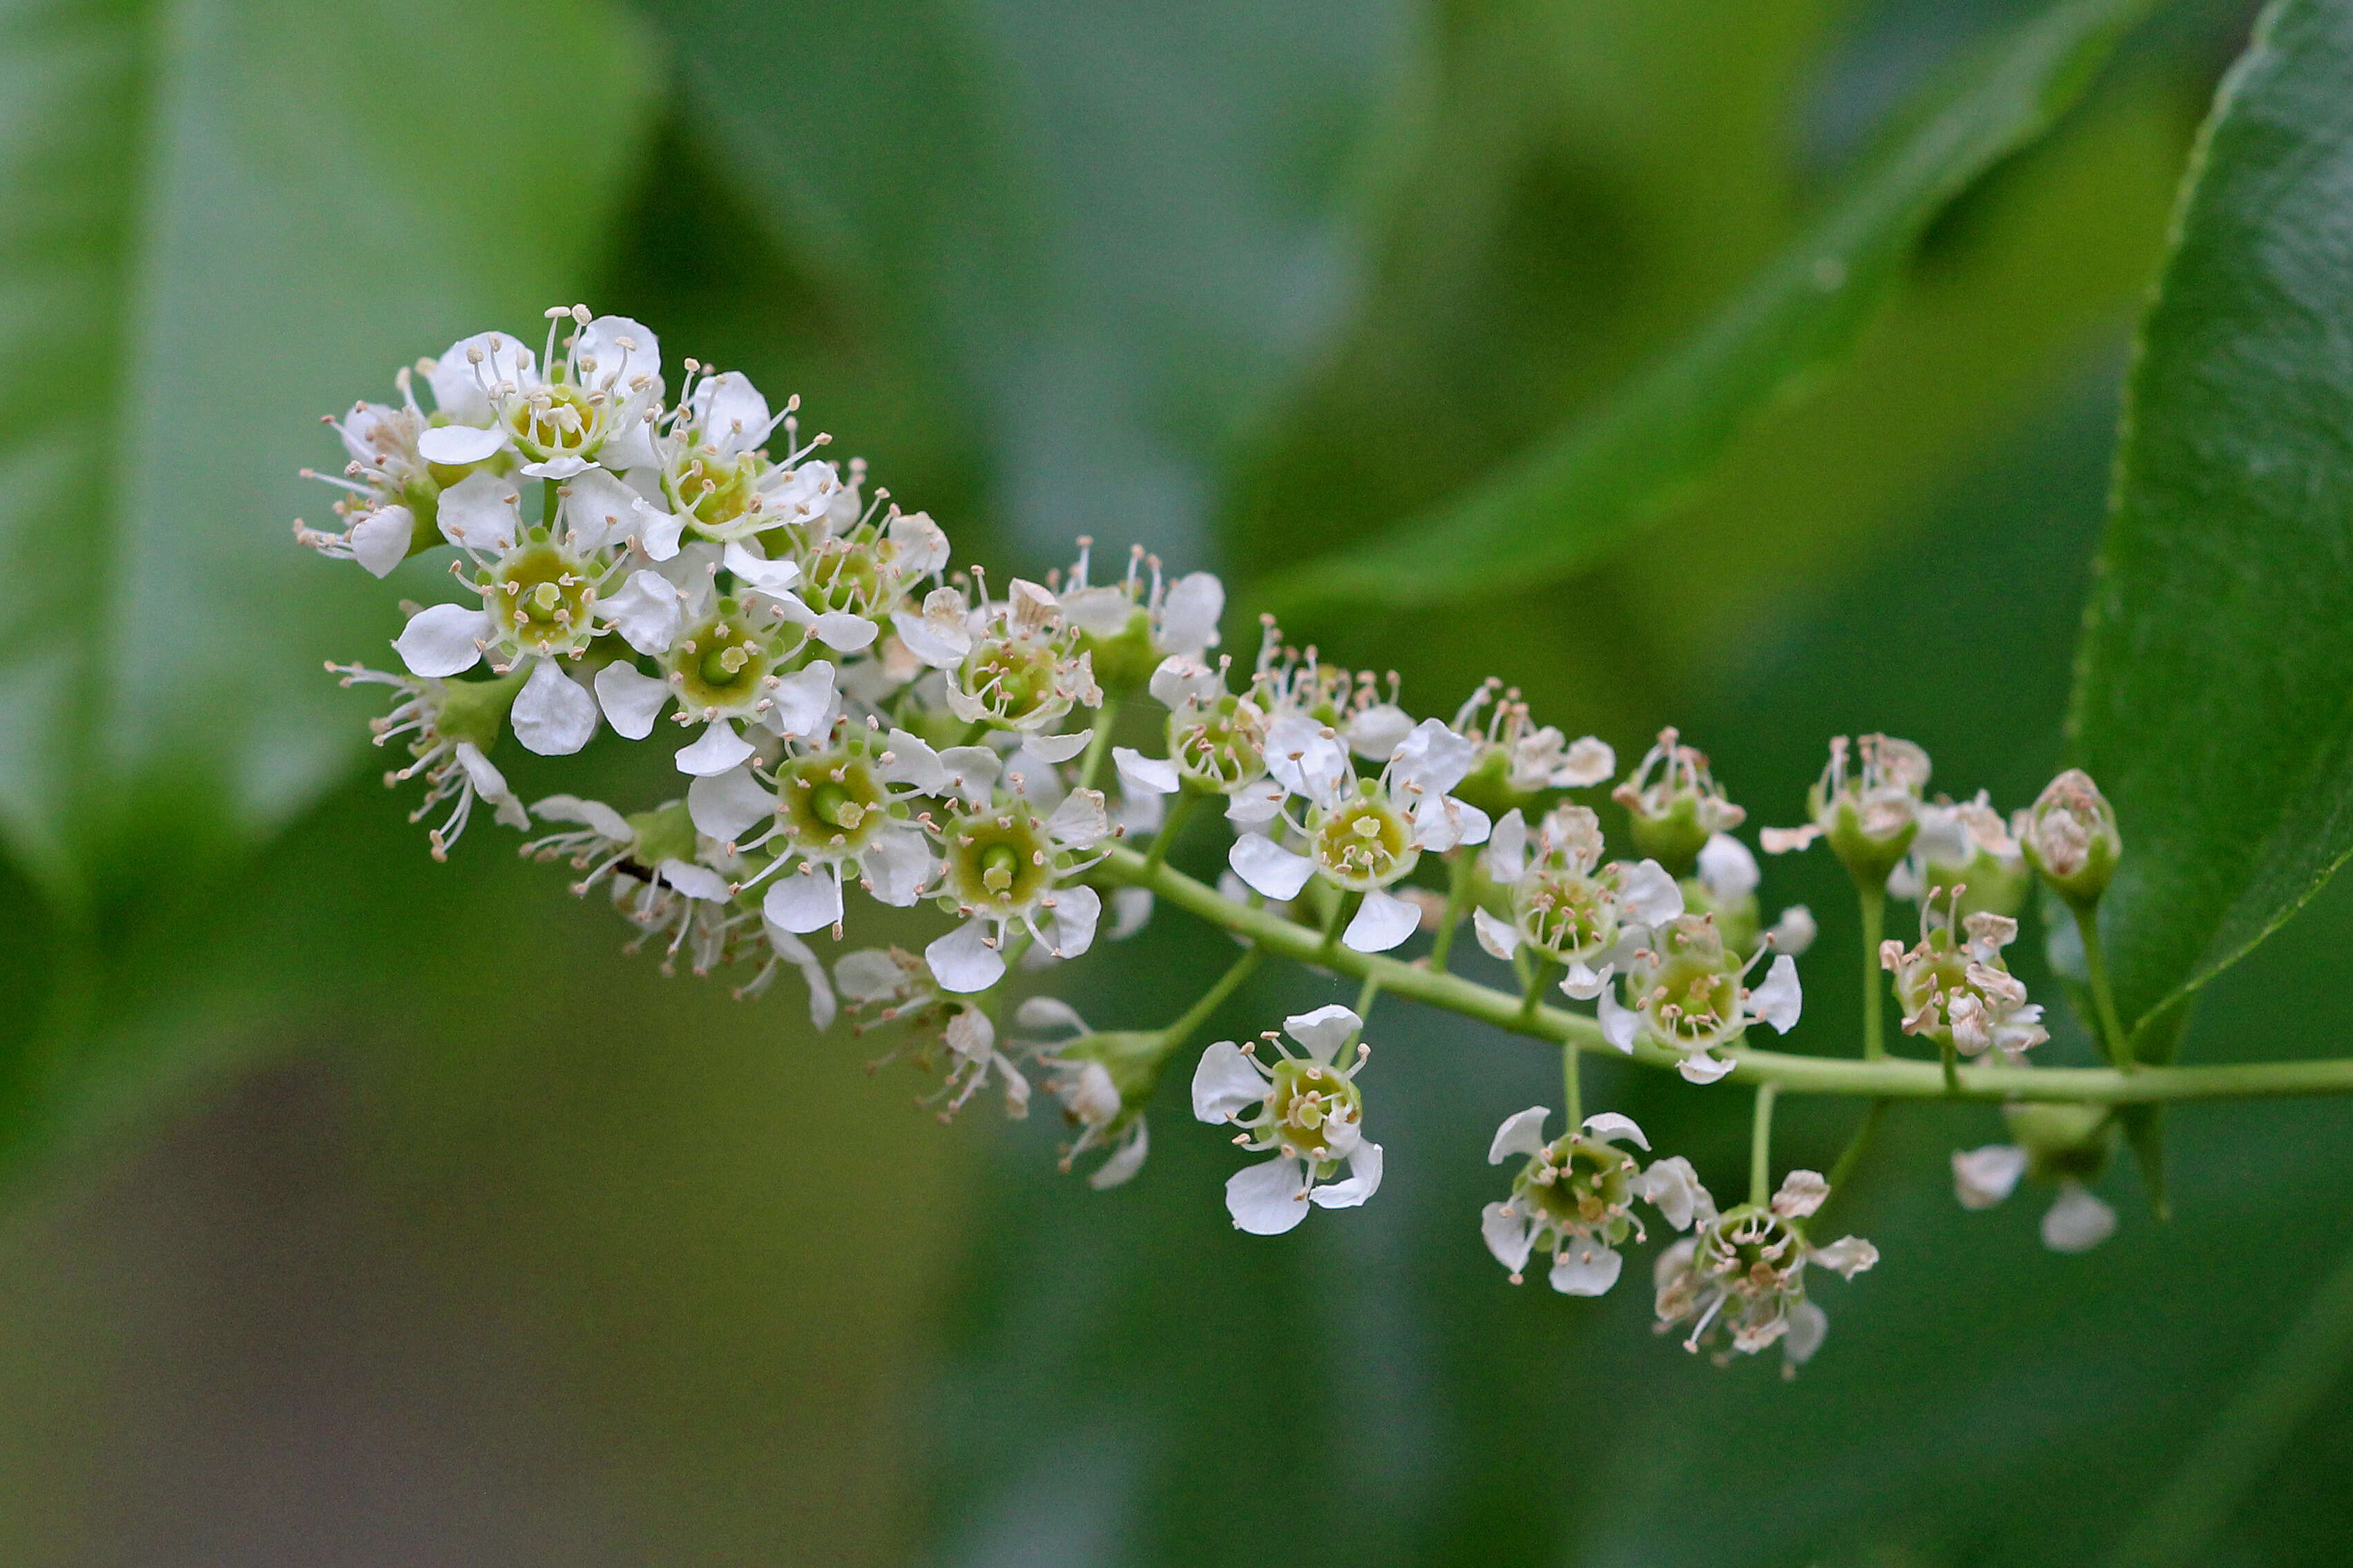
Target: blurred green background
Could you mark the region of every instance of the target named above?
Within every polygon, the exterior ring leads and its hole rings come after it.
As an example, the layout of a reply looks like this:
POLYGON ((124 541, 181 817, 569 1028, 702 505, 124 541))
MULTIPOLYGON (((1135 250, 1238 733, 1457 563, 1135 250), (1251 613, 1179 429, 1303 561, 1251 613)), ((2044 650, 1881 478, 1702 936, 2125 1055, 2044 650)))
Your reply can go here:
MULTIPOLYGON (((1879 1269, 1820 1291, 1833 1331, 1802 1380, 1705 1365, 1650 1335, 1641 1263, 1600 1303, 1509 1289, 1477 1239, 1493 1123, 1552 1085, 1548 1055, 1447 1017, 1385 1010, 1371 1095, 1391 1163, 1380 1199, 1273 1244, 1233 1233, 1217 1198, 1229 1153, 1166 1092, 1145 1175, 1109 1195, 1053 1173, 1054 1118, 936 1125, 869 1042, 811 1036, 788 983, 759 1004, 615 956, 626 929, 480 831, 438 868, 358 746, 371 706, 317 674, 397 629, 388 595, 293 548, 286 521, 326 504, 293 470, 336 455, 312 420, 459 334, 579 297, 786 393, 976 560, 1039 572, 1082 531, 1250 582, 1419 512, 1603 399, 1799 232, 1950 68, 2038 10, 2023 1, 875 0, 870 5, 122 5, 23 2, 0 8, 0 397, 13 580, 0 589, 0 1560, 29 1563, 1229 1563, 1296 1554, 1367 1563, 1964 1565, 2096 1562, 2145 1510, 2332 1264, 2315 1226, 2353 1170, 2328 1104, 2189 1107, 2173 1116, 2173 1224, 2150 1218, 2127 1163, 2105 1179, 2124 1227, 2089 1258, 2043 1252, 2032 1191, 1987 1215, 1955 1208, 1945 1154, 2000 1136, 1990 1110, 1921 1105, 1892 1117, 1842 1221, 1882 1247, 1879 1269)), ((2051 772, 2113 445, 2117 382, 2194 131, 2248 21, 2239 4, 2181 0, 2141 28, 2049 136, 1999 163, 1938 215, 1852 355, 1779 400, 1654 528, 1588 571, 1434 611, 1322 611, 1297 634, 1404 677, 1409 703, 1443 713, 1491 670, 1525 687, 1542 719, 1620 743, 1680 722, 1759 822, 1793 821, 1828 734, 1883 728, 1927 746, 1941 786, 2021 805, 2051 772)), ((2336 1564, 2353 1533, 2345 1384, 2274 1449, 2183 1562, 2336 1564)), ((2197 1059, 2303 1055, 2347 1034, 2353 1000, 2311 983, 2353 932, 2353 899, 2335 892, 2212 989, 2187 1048, 2197 1059)), ((1074 972, 1071 996, 1098 1026, 1155 1021, 1222 941, 1168 920, 1074 972)), ((1675 1136, 1721 1192, 1744 1153, 1746 1100, 1597 1065, 1588 1093, 1675 1136)), ((1821 857, 1771 868, 1768 901, 1810 900, 1825 928, 1798 1048, 1841 1049, 1854 918, 1821 857)), ((1782 1160, 1827 1169, 1858 1108, 1794 1100, 1782 1160)), ((1229 1030, 1330 997, 1298 974, 1257 983, 1229 1030)), ((643 760, 593 753, 561 777, 651 792, 643 760)), ((525 798, 559 774, 520 758, 525 798)))

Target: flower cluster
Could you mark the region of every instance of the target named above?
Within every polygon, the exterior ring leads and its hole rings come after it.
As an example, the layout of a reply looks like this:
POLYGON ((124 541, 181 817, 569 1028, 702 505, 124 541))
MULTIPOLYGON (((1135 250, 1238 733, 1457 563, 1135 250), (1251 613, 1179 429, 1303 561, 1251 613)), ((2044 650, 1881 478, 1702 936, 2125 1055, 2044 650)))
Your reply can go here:
MULTIPOLYGON (((1002 582, 955 563, 944 531, 892 498, 740 374, 683 361, 673 393, 655 333, 630 319, 552 310, 541 344, 484 331, 394 377, 397 403, 357 405, 332 424, 347 453, 332 529, 295 528, 301 543, 383 578, 402 570, 422 597, 390 641, 399 667, 331 666, 347 683, 392 689, 375 739, 407 754, 387 782, 422 778, 431 853, 445 857, 481 807, 610 903, 670 966, 745 966, 744 996, 797 974, 814 1022, 901 1031, 894 1052, 939 1079, 927 1101, 944 1117, 990 1089, 1018 1117, 1044 1089, 1099 1188, 1134 1178, 1150 1151, 1145 1110, 1171 1063, 1258 961, 1255 948, 1184 1016, 1152 1028, 1099 1031, 1022 978, 1143 927, 1159 889, 1236 931, 1269 920, 1371 981, 1419 933, 1439 970, 1459 925, 1514 977, 1522 1022, 1714 1085, 1739 1073, 1757 1024, 1786 1034, 1803 1011, 1797 962, 1816 934, 1803 905, 1765 919, 1746 821, 1702 754, 1668 729, 1620 783, 1611 746, 1538 723, 1518 689, 1485 681, 1447 718, 1409 712, 1398 677, 1336 667, 1266 621, 1246 662, 1221 652, 1225 589, 1207 572, 1173 576, 1140 550, 1103 578, 1084 540, 1068 570, 1002 582), (638 810, 569 793, 524 803, 494 758, 505 740, 543 758, 576 754, 603 732, 628 743, 664 738, 653 771, 676 782, 638 810), (1206 805, 1225 819, 1219 893, 1163 868, 1189 817, 1206 805), (855 925, 880 919, 879 944, 825 953, 855 925)), ((1927 800, 1928 756, 1905 741, 1834 742, 1805 826, 1761 835, 1776 853, 1825 839, 1873 900, 1891 891, 1921 904, 1919 944, 1884 944, 1905 1030, 1960 1055, 2021 1061, 2049 1036, 2002 955, 2034 875, 2080 908, 2097 899, 2121 852, 2113 811, 2079 773, 2008 822, 1986 800, 1927 800)), ((1851 1277, 1876 1257, 1852 1237, 1817 1248, 1804 1230, 1828 1187, 1798 1171, 1774 1197, 1720 1212, 1683 1157, 1658 1159, 1631 1119, 1603 1111, 1546 1140, 1543 1106, 1505 1121, 1488 1159, 1521 1161, 1508 1194, 1479 1216, 1484 1241, 1516 1282, 1538 1250, 1563 1294, 1609 1290, 1646 1205, 1679 1233, 1659 1262, 1659 1319, 1745 1352, 1781 1342, 1794 1365, 1821 1340, 1804 1271, 1818 1263, 1851 1277)), ((1250 1043, 1209 1045, 1192 1074, 1192 1110, 1257 1157, 1226 1184, 1234 1225, 1267 1236, 1377 1195, 1384 1150, 1366 1134, 1361 1013, 1326 1005, 1250 1043)), ((2116 1134, 2106 1121, 2074 1131, 2020 1122, 2019 1140, 1954 1158, 1964 1203, 1994 1203, 2029 1171, 2063 1185, 2054 1247, 2096 1239, 2084 1203, 2116 1134)))

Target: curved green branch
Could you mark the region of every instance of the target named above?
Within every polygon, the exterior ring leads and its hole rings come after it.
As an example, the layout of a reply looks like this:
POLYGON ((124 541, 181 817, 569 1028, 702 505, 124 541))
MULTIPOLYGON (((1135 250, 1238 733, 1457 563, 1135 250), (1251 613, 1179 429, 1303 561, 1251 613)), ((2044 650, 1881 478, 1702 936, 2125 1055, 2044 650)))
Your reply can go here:
MULTIPOLYGON (((1957 1070, 1958 1088, 1948 1089, 1940 1063, 1889 1058, 1864 1061, 1741 1047, 1729 1080, 1788 1092, 1906 1099, 2009 1100, 2111 1104, 2353 1093, 2353 1058, 2184 1067, 2143 1066, 2129 1073, 2109 1068, 2017 1068, 1978 1065, 1957 1070)), ((1611 1050, 1594 1018, 1544 1005, 1527 1010, 1522 997, 1414 963, 1356 952, 1326 939, 1323 931, 1227 899, 1199 881, 1124 846, 1112 846, 1095 874, 1103 880, 1149 888, 1157 897, 1277 955, 1377 984, 1382 992, 1432 1005, 1514 1033, 1588 1049, 1611 1050)), ((1653 1068, 1673 1068, 1682 1057, 1646 1040, 1637 1040, 1631 1059, 1653 1068)))

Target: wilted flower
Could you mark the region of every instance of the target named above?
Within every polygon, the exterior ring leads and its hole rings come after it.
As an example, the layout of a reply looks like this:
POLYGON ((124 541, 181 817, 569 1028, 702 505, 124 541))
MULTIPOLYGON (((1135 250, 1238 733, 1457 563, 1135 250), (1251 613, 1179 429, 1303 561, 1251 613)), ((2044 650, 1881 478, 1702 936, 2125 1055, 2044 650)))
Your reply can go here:
POLYGON ((1829 1184, 1817 1172, 1791 1171, 1767 1205, 1744 1204, 1719 1215, 1706 1190, 1689 1183, 1696 1232, 1663 1252, 1655 1265, 1656 1305, 1660 1331, 1689 1322, 1684 1348, 1694 1352, 1722 1331, 1729 1336, 1729 1352, 1756 1354, 1778 1342, 1784 1345, 1786 1376, 1816 1353, 1828 1329, 1826 1314, 1807 1298, 1804 1276, 1808 1266, 1819 1265, 1849 1279, 1876 1264, 1879 1253, 1868 1241, 1850 1237, 1819 1248, 1809 1240, 1802 1223, 1829 1196, 1829 1184))
POLYGON ((1712 776, 1705 754, 1680 743, 1678 731, 1668 727, 1643 757, 1631 775, 1614 789, 1612 797, 1627 809, 1636 847, 1678 874, 1689 867, 1712 835, 1729 832, 1746 820, 1746 810, 1729 800, 1712 776))
POLYGON ((1881 944, 1881 968, 1894 974, 1896 995, 1904 1010, 1903 1027, 1907 1034, 1926 1037, 1972 1058, 1994 1048, 2015 1065, 2023 1064, 2026 1051, 2048 1039, 2040 1005, 2029 1003, 2024 984, 2009 973, 2000 951, 2017 937, 2017 921, 2008 917, 1981 911, 1959 917, 1965 937, 1955 930, 1953 920, 1962 889, 1957 885, 1947 895, 1941 919, 1932 918, 1936 903, 1924 903, 1921 941, 1908 952, 1893 938, 1881 944))
POLYGON ((1951 1162, 1957 1199, 1966 1210, 1985 1210, 2004 1202, 2026 1175, 2057 1187, 2057 1195, 2039 1226, 2044 1245, 2055 1252, 2074 1253, 2090 1250, 2113 1234, 2118 1221, 2115 1210, 2089 1190, 2111 1160, 2118 1136, 2115 1118, 2105 1107, 2057 1104, 2021 1104, 2002 1108, 2014 1142, 1953 1152, 1951 1162))
POLYGON ((1860 887, 1881 888, 1909 848, 1916 832, 1921 796, 1931 773, 1927 754, 1913 742, 1872 733, 1852 743, 1860 765, 1850 771, 1847 737, 1833 738, 1825 771, 1808 795, 1811 823, 1795 829, 1765 829, 1760 838, 1767 853, 1778 854, 1803 848, 1818 838, 1825 838, 1860 887))

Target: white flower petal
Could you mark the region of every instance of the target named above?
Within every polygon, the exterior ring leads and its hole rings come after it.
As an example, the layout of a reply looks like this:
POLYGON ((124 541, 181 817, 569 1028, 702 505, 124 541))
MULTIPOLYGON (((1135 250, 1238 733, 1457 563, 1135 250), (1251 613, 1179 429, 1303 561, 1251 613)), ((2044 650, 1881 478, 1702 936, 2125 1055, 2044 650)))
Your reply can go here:
POLYGON ((925 948, 925 959, 943 989, 962 994, 987 991, 1002 978, 1006 966, 1001 953, 990 944, 988 922, 976 918, 950 933, 934 941, 925 948))
POLYGON ((1155 668, 1147 685, 1151 697, 1173 710, 1188 703, 1210 703, 1224 693, 1224 678, 1196 657, 1177 653, 1164 659, 1155 668))
POLYGON ((431 426, 419 434, 417 450, 427 462, 449 466, 461 466, 485 460, 499 451, 505 443, 502 430, 463 425, 431 426))
POLYGON ((1031 1030, 1064 1030, 1079 1036, 1092 1032, 1082 1017, 1070 1004, 1057 997, 1038 995, 1025 999, 1016 1010, 1015 1020, 1021 1028, 1031 1030))
POLYGON ((642 569, 631 574, 621 590, 599 604, 599 613, 636 652, 655 657, 668 652, 676 640, 681 625, 681 596, 677 588, 657 572, 642 569))
POLYGON ((1101 897, 1095 889, 1081 884, 1059 888, 1052 895, 1052 908, 1043 911, 1050 920, 1050 936, 1042 943, 1055 957, 1068 959, 1082 956, 1092 946, 1101 912, 1101 897))
POLYGON ((1207 572, 1196 572, 1170 582, 1161 601, 1159 634, 1155 643, 1164 651, 1198 657, 1219 641, 1219 623, 1225 605, 1225 591, 1219 578, 1207 572))
POLYGON ((687 519, 685 514, 673 514, 646 503, 636 514, 639 524, 638 545, 648 558, 658 563, 674 560, 681 553, 682 531, 687 519))
POLYGON ((732 896, 729 880, 708 868, 676 858, 669 858, 659 862, 657 870, 662 881, 690 898, 703 901, 724 902, 732 896))
POLYGON ((1110 834, 1109 821, 1102 793, 1089 788, 1073 790, 1050 815, 1045 825, 1049 837, 1060 844, 1081 850, 1091 848, 1110 834))
POLYGON ((723 558, 726 570, 744 583, 765 593, 780 595, 792 588, 800 577, 799 565, 790 559, 770 560, 754 555, 739 542, 726 544, 723 558))
POLYGON ((1132 1124, 1120 1145, 1086 1180, 1092 1190, 1103 1191, 1123 1184, 1137 1173, 1148 1155, 1148 1129, 1146 1121, 1139 1116, 1132 1124))
POLYGON ((1812 1252, 1810 1261, 1839 1273, 1842 1278, 1849 1279, 1875 1266, 1879 1257, 1876 1247, 1870 1242, 1860 1237, 1847 1237, 1812 1252))
POLYGON ((658 339, 650 330, 632 319, 616 315, 596 316, 579 330, 573 345, 574 358, 584 365, 584 380, 592 387, 609 390, 614 396, 625 398, 643 388, 658 396, 660 365, 658 339), (593 361, 593 370, 585 367, 593 361))
POLYGON ((1571 960, 1567 966, 1558 989, 1574 1000, 1592 1000, 1602 995, 1609 987, 1615 973, 1615 965, 1605 962, 1598 969, 1580 960, 1571 960))
POLYGON ((598 707, 587 690, 564 674, 554 659, 539 659, 514 701, 509 717, 518 742, 537 754, 557 756, 577 753, 596 732, 598 707))
POLYGON ((1287 1016, 1283 1022, 1283 1031, 1319 1062, 1331 1063, 1362 1026, 1361 1016, 1348 1007, 1333 1003, 1308 1013, 1287 1016))
POLYGON ((458 546, 483 554, 497 555, 513 548, 521 531, 518 493, 511 477, 478 471, 441 492, 436 503, 437 524, 444 537, 458 546))
POLYGON ((1715 1058, 1704 1050, 1685 1057, 1678 1065, 1677 1070, 1687 1081, 1703 1085, 1716 1082, 1734 1070, 1735 1063, 1729 1059, 1715 1058))
POLYGON ((1070 761, 1085 750, 1092 739, 1090 731, 1082 730, 1061 735, 1033 734, 1023 737, 1021 750, 1044 763, 1057 764, 1070 761))
POLYGON ((1420 914, 1416 906, 1379 889, 1368 890, 1362 902, 1342 935, 1342 944, 1353 951, 1363 952, 1386 952, 1400 944, 1418 929, 1420 914))
POLYGON ((1222 1124, 1238 1112, 1261 1102, 1269 1092, 1269 1082, 1234 1042, 1219 1041, 1207 1048, 1196 1068, 1191 1086, 1192 1109, 1198 1121, 1222 1124))
POLYGON ((1640 1022, 1640 1015, 1620 1004, 1613 988, 1605 988, 1600 994, 1599 1001, 1599 1021, 1605 1041, 1623 1053, 1631 1055, 1640 1022))
POLYGON ((731 371, 704 377, 695 384, 690 404, 691 425, 702 444, 716 447, 723 456, 731 457, 756 449, 765 439, 770 430, 771 412, 765 399, 750 379, 739 372, 731 371))
POLYGON ((2079 1253, 2090 1250, 2114 1234, 2118 1218, 2113 1208, 2075 1181, 2062 1182, 2059 1195, 2041 1221, 2040 1232, 2046 1247, 2063 1253, 2079 1253))
POLYGON ((1803 1364, 1818 1352, 1827 1334, 1828 1316, 1817 1303, 1804 1300, 1791 1310, 1782 1344, 1787 1363, 1792 1367, 1803 1364))
POLYGON ((1597 1297, 1606 1293, 1617 1282, 1622 1268, 1622 1256, 1598 1241, 1573 1234, 1567 1237, 1547 1278, 1555 1291, 1576 1296, 1597 1297))
POLYGON ((612 729, 628 739, 639 740, 649 734, 656 720, 671 695, 671 689, 663 680, 649 676, 623 661, 606 665, 595 677, 594 685, 600 704, 612 729))
POLYGON ((1166 759, 1151 758, 1132 748, 1113 747, 1113 765, 1124 789, 1129 792, 1165 795, 1175 793, 1179 788, 1179 776, 1174 763, 1166 759))
POLYGON ((392 644, 411 673, 421 677, 435 678, 453 676, 470 668, 481 660, 480 646, 495 633, 495 623, 489 611, 451 604, 430 605, 411 617, 400 637, 392 644))
POLYGON ((1802 995, 1794 959, 1786 953, 1773 959, 1765 983, 1752 993, 1747 1005, 1751 1016, 1785 1034, 1799 1021, 1801 1010, 1802 995))
POLYGON ((1487 1158, 1490 1164, 1498 1164, 1512 1155, 1532 1156, 1541 1152, 1546 1142, 1542 1130, 1549 1112, 1546 1106, 1532 1106, 1507 1118, 1499 1127, 1492 1141, 1487 1158))
POLYGON ((1507 1211, 1508 1205, 1492 1201, 1482 1209, 1482 1237, 1491 1252, 1516 1279, 1523 1272, 1533 1245, 1534 1228, 1527 1215, 1507 1211))
POLYGON ((1227 819, 1239 826, 1262 826, 1273 820, 1281 811, 1284 795, 1281 784, 1270 779, 1263 779, 1243 786, 1234 792, 1224 814, 1227 819))
POLYGON ((918 829, 883 831, 859 857, 860 870, 876 900, 892 907, 912 907, 932 878, 935 868, 927 840, 918 829))
POLYGON ((1646 1137, 1636 1122, 1620 1113, 1602 1112, 1587 1118, 1583 1124, 1584 1131, 1596 1138, 1605 1140, 1627 1139, 1646 1152, 1651 1149, 1646 1137))
POLYGON ((777 957, 797 968, 809 992, 811 1021, 819 1032, 828 1028, 838 1014, 838 1000, 824 967, 808 946, 796 936, 763 921, 764 936, 777 957))
POLYGON ((1297 897, 1315 868, 1314 860, 1282 847, 1262 834, 1245 834, 1238 837, 1229 852, 1229 866, 1252 889, 1275 901, 1288 901, 1297 897))
POLYGON ((1474 908, 1472 915, 1474 932, 1480 946, 1492 956, 1507 961, 1514 956, 1521 942, 1521 934, 1515 925, 1494 917, 1482 908, 1474 908))
POLYGON ((1348 721, 1343 733, 1349 749, 1370 762, 1388 763, 1413 731, 1413 721, 1401 708, 1388 702, 1369 706, 1348 721))
POLYGON ((576 549, 590 552, 630 537, 643 503, 638 495, 613 473, 600 468, 588 469, 575 476, 562 487, 558 516, 563 530, 573 537, 576 549))
POLYGON ((1253 1235, 1280 1235, 1296 1227, 1308 1212, 1306 1178, 1301 1160, 1279 1156, 1235 1173, 1226 1184, 1226 1203, 1236 1227, 1253 1235))
POLYGON ((1505 886, 1516 883, 1524 873, 1527 829, 1521 808, 1514 807, 1495 822, 1484 853, 1484 864, 1490 879, 1505 886))
POLYGON ((2027 1170, 2030 1159, 2024 1149, 2010 1144, 1994 1144, 1952 1153, 1951 1163, 1957 1201, 1965 1210, 1980 1211, 1999 1205, 2011 1194, 2027 1170))
POLYGON ((575 823, 586 826, 607 838, 619 844, 629 844, 635 839, 635 833, 622 815, 606 804, 568 795, 555 795, 536 803, 532 808, 533 814, 544 821, 575 823))
POLYGON ((1815 1213, 1831 1194, 1828 1180, 1819 1172, 1795 1168, 1788 1173, 1770 1202, 1771 1212, 1783 1219, 1801 1219, 1815 1213))
POLYGON ((1125 887, 1114 890, 1112 896, 1113 924, 1108 935, 1113 942, 1124 940, 1138 932, 1148 923, 1155 910, 1155 897, 1150 889, 1137 887, 1125 887))
POLYGON ((406 558, 415 535, 415 516, 408 507, 396 504, 384 506, 360 518, 348 529, 348 542, 354 560, 374 576, 383 579, 406 558))
POLYGON ((1735 900, 1754 891, 1761 880, 1760 868, 1752 852, 1740 841, 1727 834, 1717 831, 1705 841, 1697 857, 1698 876, 1718 901, 1735 900))
POLYGON ((1798 904, 1785 909, 1766 936, 1775 952, 1793 955, 1801 955, 1810 948, 1818 934, 1818 926, 1807 905, 1798 904))
POLYGON ((1680 885, 1655 859, 1646 859, 1631 867, 1625 874, 1621 893, 1621 907, 1629 920, 1646 926, 1658 926, 1686 912, 1680 885))
POLYGON ((984 746, 959 746, 946 749, 938 754, 946 787, 964 799, 976 804, 987 799, 1002 771, 1003 763, 997 753, 984 746))
POLYGON ((1421 721, 1397 748, 1388 770, 1391 778, 1399 784, 1418 787, 1425 795, 1447 795, 1471 773, 1478 759, 1479 744, 1455 732, 1441 721, 1434 718, 1421 721))
POLYGON ((1585 736, 1571 743, 1560 766, 1554 771, 1550 782, 1555 787, 1583 788, 1607 781, 1615 771, 1616 762, 1613 748, 1594 736, 1585 736))
POLYGON ((1346 1180, 1312 1189, 1310 1200, 1319 1206, 1329 1208, 1358 1207, 1377 1193, 1383 1178, 1383 1155, 1380 1144, 1361 1142, 1345 1156, 1350 1174, 1346 1180))
POLYGON ((701 777, 724 773, 751 759, 756 752, 724 720, 710 722, 696 740, 675 753, 675 765, 681 773, 701 777))
POLYGON ((777 876, 770 883, 763 900, 763 912, 766 920, 790 933, 804 934, 824 930, 839 922, 843 913, 843 900, 838 872, 827 868, 810 868, 806 861, 802 867, 777 876))
POLYGON ((690 817, 698 832, 729 845, 742 838, 754 825, 768 820, 776 811, 777 800, 746 766, 738 766, 721 773, 697 777, 689 787, 687 798, 690 817))
POLYGON ((836 668, 828 661, 819 660, 783 679, 771 693, 775 706, 766 716, 768 727, 786 737, 812 736, 823 729, 834 705, 836 668))
POLYGON ((490 391, 518 388, 534 378, 535 357, 532 351, 508 333, 493 331, 471 335, 454 343, 425 372, 438 410, 459 424, 480 425, 491 421, 493 412, 490 391))
POLYGON ((925 742, 903 730, 893 728, 886 735, 884 751, 886 758, 878 768, 878 777, 884 783, 911 784, 923 794, 944 794, 948 786, 938 752, 925 742))
POLYGON ((1655 1205, 1675 1231, 1687 1230, 1695 1219, 1704 1224, 1715 1218, 1716 1209, 1711 1195, 1696 1178, 1695 1172, 1686 1158, 1678 1154, 1654 1163, 1630 1184, 1635 1195, 1655 1205))
POLYGON ((828 612, 817 616, 813 626, 814 634, 818 641, 835 651, 846 653, 860 651, 871 646, 879 635, 879 626, 871 619, 843 612, 828 612))
POLYGON ((511 791, 501 772, 476 745, 470 742, 461 742, 455 747, 455 754, 478 796, 491 803, 496 809, 496 820, 502 825, 527 830, 529 825, 529 815, 511 791))
POLYGON ((969 637, 957 631, 936 625, 930 618, 902 609, 892 613, 893 626, 902 645, 921 662, 934 668, 948 669, 959 665, 969 649, 969 637))

